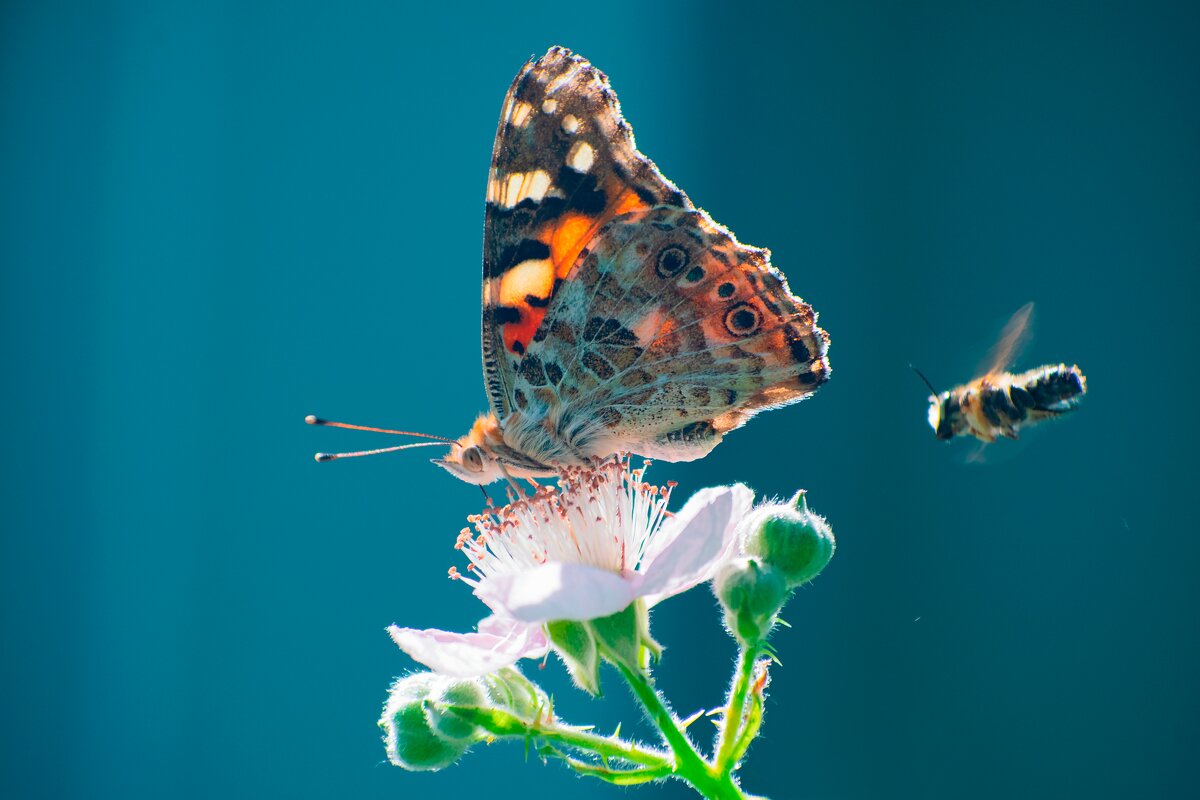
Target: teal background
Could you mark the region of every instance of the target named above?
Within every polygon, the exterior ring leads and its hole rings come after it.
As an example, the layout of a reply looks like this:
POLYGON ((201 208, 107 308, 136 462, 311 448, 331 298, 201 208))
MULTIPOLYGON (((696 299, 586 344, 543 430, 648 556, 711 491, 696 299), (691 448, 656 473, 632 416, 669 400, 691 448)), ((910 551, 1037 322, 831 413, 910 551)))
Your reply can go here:
MULTIPOLYGON (((464 586, 446 581, 454 536, 481 496, 427 464, 424 451, 317 466, 311 452, 392 444, 381 437, 304 427, 305 413, 457 436, 485 404, 478 368, 478 286, 484 181, 502 95, 526 57, 561 42, 608 71, 645 153, 742 240, 767 247, 832 335, 833 381, 804 405, 761 416, 698 464, 654 466, 651 477, 679 480, 682 492, 741 479, 767 495, 804 487, 838 532, 838 557, 787 609, 765 731, 743 771, 746 788, 777 798, 1181 797, 1193 794, 1200 713, 1193 345, 1200 236, 1200 16, 1195 5, 1157 3, 853 3, 759 7, 748 4, 497 4, 479 8, 369 4, 8 3, 0 10, 0 242, 4 441, 0 567, 0 795, 73 798, 228 797, 689 796, 682 785, 627 791, 585 781, 503 744, 480 748, 452 770, 415 776, 385 765, 375 723, 390 678, 413 667, 382 632, 390 622, 466 630, 483 611, 464 586), (1086 370, 1090 391, 1080 412, 982 467, 965 465, 931 436, 914 362, 942 388, 967 379, 1008 315, 1029 299, 1038 302, 1037 334, 1019 367, 1066 360, 1086 370)), ((659 607, 654 632, 668 647, 658 680, 683 714, 718 702, 734 654, 702 589, 659 607)), ((637 712, 610 672, 603 703, 581 696, 554 663, 537 675, 569 720, 635 727, 637 712)))

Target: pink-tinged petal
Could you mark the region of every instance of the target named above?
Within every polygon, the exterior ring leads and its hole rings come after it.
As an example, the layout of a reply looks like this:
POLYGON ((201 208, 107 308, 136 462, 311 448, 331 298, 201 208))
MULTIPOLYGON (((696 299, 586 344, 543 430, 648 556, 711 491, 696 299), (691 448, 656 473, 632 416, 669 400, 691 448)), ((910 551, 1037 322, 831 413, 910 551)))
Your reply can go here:
POLYGON ((644 597, 651 606, 665 598, 685 591, 711 578, 719 566, 734 555, 737 547, 737 523, 750 512, 753 504, 753 492, 741 483, 732 486, 708 488, 697 492, 673 518, 667 522, 660 534, 666 537, 666 546, 657 546, 644 557, 636 588, 638 595, 644 597))
POLYGON ((611 571, 581 564, 550 563, 511 573, 485 578, 475 589, 475 594, 496 612, 526 623, 539 623, 558 620, 589 620, 613 614, 629 605, 635 597, 630 581, 611 571))
POLYGON ((480 622, 478 633, 459 634, 433 629, 422 630, 390 626, 387 631, 397 646, 415 660, 437 673, 453 677, 468 678, 494 672, 523 658, 536 658, 544 654, 548 647, 543 631, 538 627, 491 616, 480 622))

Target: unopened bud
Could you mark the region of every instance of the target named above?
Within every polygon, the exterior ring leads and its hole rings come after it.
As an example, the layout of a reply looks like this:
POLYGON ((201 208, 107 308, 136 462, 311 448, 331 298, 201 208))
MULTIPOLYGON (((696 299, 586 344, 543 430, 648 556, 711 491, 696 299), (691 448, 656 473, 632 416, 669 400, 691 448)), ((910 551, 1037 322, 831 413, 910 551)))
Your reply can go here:
POLYGON ((789 597, 790 591, 786 581, 779 571, 752 558, 738 558, 724 565, 713 579, 713 589, 724 610, 725 624, 733 636, 744 645, 754 644, 763 640, 774 625, 778 612, 789 597))
POLYGON ((447 737, 429 716, 427 702, 430 698, 439 695, 450 681, 428 673, 418 673, 398 680, 392 686, 379 725, 384 732, 388 759, 394 765, 413 771, 439 770, 453 763, 475 742, 472 738, 447 737))
POLYGON ((780 573, 791 589, 812 580, 830 562, 835 549, 835 538, 826 520, 808 509, 804 491, 799 491, 789 502, 770 504, 759 507, 745 520, 744 527, 743 549, 746 555, 757 558, 780 573))
POLYGON ((478 726, 454 712, 455 707, 486 708, 492 705, 481 680, 456 679, 442 685, 437 691, 431 693, 426 702, 427 715, 435 733, 444 739, 469 744, 480 739, 482 732, 478 726))
POLYGON ((513 667, 506 667, 496 672, 483 677, 493 706, 506 711, 523 720, 533 721, 540 715, 546 713, 549 706, 548 698, 539 688, 513 667))

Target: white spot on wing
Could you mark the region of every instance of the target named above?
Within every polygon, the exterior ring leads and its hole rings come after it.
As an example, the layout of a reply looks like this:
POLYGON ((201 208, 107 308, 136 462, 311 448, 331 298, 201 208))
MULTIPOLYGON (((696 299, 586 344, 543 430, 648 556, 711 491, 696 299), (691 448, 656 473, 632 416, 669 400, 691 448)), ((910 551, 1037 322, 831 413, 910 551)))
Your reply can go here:
POLYGON ((525 173, 514 173, 509 176, 500 200, 499 205, 505 208, 510 208, 516 205, 519 201, 514 199, 519 193, 522 185, 525 179, 525 173))
POLYGON ((513 110, 511 119, 512 123, 515 127, 523 127, 527 122, 533 107, 528 103, 523 101, 516 104, 513 110))
POLYGON ((551 185, 551 177, 548 172, 542 170, 538 170, 532 173, 526 196, 540 203, 545 196, 551 185))
POLYGON ((516 306, 525 302, 527 296, 545 298, 550 295, 555 274, 552 261, 548 259, 528 259, 514 266, 504 273, 500 283, 499 300, 501 305, 516 306))
POLYGON ((561 124, 563 129, 567 134, 572 135, 578 131, 580 124, 578 119, 575 115, 567 114, 562 120, 561 124))
POLYGON ((567 162, 570 167, 576 171, 582 173, 588 172, 594 163, 595 157, 594 149, 585 141, 579 141, 573 147, 568 156, 567 162))
POLYGON ((503 182, 498 178, 491 181, 488 188, 488 200, 503 208, 511 208, 528 198, 536 203, 540 203, 550 189, 552 180, 550 174, 543 169, 530 172, 511 173, 503 182))
POLYGON ((548 114, 554 114, 557 109, 557 100, 550 98, 544 101, 542 105, 542 112, 548 114))

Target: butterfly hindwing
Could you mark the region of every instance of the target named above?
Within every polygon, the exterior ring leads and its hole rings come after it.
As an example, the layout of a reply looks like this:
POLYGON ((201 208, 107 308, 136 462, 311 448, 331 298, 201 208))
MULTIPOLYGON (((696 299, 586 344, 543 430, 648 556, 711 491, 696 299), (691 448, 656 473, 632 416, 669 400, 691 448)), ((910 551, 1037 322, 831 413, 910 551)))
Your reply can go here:
POLYGON ((519 362, 515 361, 512 391, 516 426, 529 425, 529 432, 513 431, 531 451, 552 459, 563 455, 546 450, 563 442, 573 454, 587 456, 626 451, 673 460, 686 460, 707 454, 726 432, 740 426, 756 412, 804 399, 829 377, 828 336, 818 327, 813 309, 791 293, 783 276, 769 265, 769 252, 743 245, 702 211, 660 206, 615 218, 582 252, 548 308, 542 324, 519 362), (554 432, 549 438, 540 433, 546 426, 554 432))
POLYGON ((486 385, 494 414, 502 421, 512 412, 513 379, 561 286, 582 251, 606 223, 620 215, 661 205, 691 210, 691 202, 639 152, 606 77, 584 59, 556 46, 540 59, 528 63, 512 84, 502 108, 488 181, 484 244, 482 347, 486 385))

